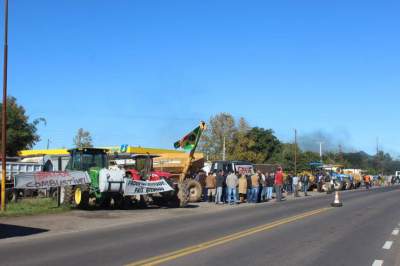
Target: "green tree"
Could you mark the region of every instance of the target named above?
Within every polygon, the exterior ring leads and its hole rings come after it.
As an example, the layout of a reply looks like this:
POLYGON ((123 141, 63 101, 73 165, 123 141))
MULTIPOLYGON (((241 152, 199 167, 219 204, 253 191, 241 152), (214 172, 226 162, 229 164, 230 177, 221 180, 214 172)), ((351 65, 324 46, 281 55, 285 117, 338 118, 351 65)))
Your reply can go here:
POLYGON ((90 132, 86 131, 82 128, 79 128, 77 134, 74 138, 73 141, 75 147, 80 148, 88 148, 93 147, 92 140, 92 138, 90 132))
POLYGON ((235 143, 232 154, 235 159, 244 160, 248 160, 254 163, 265 163, 270 162, 274 158, 274 154, 281 151, 281 144, 277 137, 273 133, 272 129, 266 129, 256 127, 252 128, 246 133, 242 135, 238 132, 235 139, 234 143, 235 143))
MULTIPOLYGON (((294 156, 295 144, 291 143, 282 143, 279 150, 273 154, 269 161, 270 163, 277 164, 281 166, 286 170, 284 171, 294 171, 294 156)), ((299 162, 300 152, 301 152, 298 146, 297 147, 297 156, 299 162)))
POLYGON ((227 113, 221 113, 210 118, 207 128, 202 137, 200 142, 199 149, 206 154, 207 157, 211 160, 217 160, 222 159, 223 148, 224 138, 225 140, 227 158, 231 157, 230 156, 230 151, 232 151, 234 134, 237 132, 236 123, 234 118, 231 114, 227 113))
MULTIPOLYGON (((37 133, 37 125, 41 122, 46 123, 45 119, 41 118, 33 120, 33 122, 29 122, 29 117, 26 113, 24 107, 18 104, 16 98, 12 97, 7 97, 7 146, 6 151, 8 156, 16 156, 19 151, 26 149, 31 149, 39 140, 40 142, 40 137, 37 133)), ((2 114, 2 104, 0 104, 0 114, 2 114)), ((2 116, 0 115, 0 124, 2 125, 2 116)), ((0 136, 1 138, 1 131, 0 136)))

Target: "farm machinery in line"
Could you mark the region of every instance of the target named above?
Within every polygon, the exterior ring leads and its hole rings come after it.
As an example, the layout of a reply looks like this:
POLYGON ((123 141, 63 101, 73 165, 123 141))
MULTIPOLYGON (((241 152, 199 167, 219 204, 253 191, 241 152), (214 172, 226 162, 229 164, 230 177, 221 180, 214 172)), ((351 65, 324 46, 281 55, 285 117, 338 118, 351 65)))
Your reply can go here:
POLYGON ((197 201, 201 196, 202 187, 198 182, 190 178, 189 170, 194 159, 194 154, 201 136, 205 128, 205 123, 201 122, 200 126, 186 136, 175 144, 175 148, 185 148, 190 147, 190 152, 188 160, 178 178, 174 178, 168 173, 160 171, 154 171, 153 166, 153 160, 156 156, 148 155, 138 155, 131 158, 135 161, 133 168, 109 167, 109 158, 107 149, 91 148, 80 148, 69 150, 71 156, 65 171, 80 171, 87 172, 90 178, 90 183, 81 185, 71 186, 66 186, 61 189, 60 197, 63 204, 70 205, 77 208, 86 209, 94 203, 101 207, 106 208, 112 205, 116 207, 123 207, 130 204, 139 199, 140 202, 153 202, 159 204, 164 204, 185 207, 191 201, 197 201), (158 193, 132 194, 127 194, 125 189, 130 180, 135 181, 165 181, 172 190, 168 189, 158 193))
POLYGON ((160 205, 165 203, 169 206, 185 207, 191 201, 197 201, 201 196, 201 185, 190 177, 189 170, 194 159, 194 154, 201 135, 205 128, 205 124, 203 121, 200 126, 183 138, 180 142, 186 145, 192 145, 187 163, 185 165, 183 171, 178 178, 174 178, 168 173, 160 171, 154 171, 153 166, 153 160, 156 156, 148 155, 138 155, 131 158, 135 162, 133 168, 110 167, 109 162, 108 150, 100 148, 78 148, 69 150, 70 156, 66 171, 78 171, 87 172, 90 178, 90 183, 86 184, 71 186, 65 186, 61 188, 60 195, 61 202, 65 205, 71 205, 76 208, 85 209, 94 204, 104 208, 110 207, 112 205, 116 207, 123 207, 132 203, 138 200, 141 202, 153 202, 160 205), (135 181, 165 181, 172 190, 166 190, 162 192, 145 194, 131 195, 125 194, 125 186, 130 180, 135 181))
POLYGON ((119 208, 127 207, 136 201, 144 202, 145 201, 153 201, 161 204, 178 205, 178 200, 173 191, 138 196, 126 195, 124 193, 125 184, 127 180, 146 181, 159 181, 165 179, 173 188, 174 184, 169 180, 169 174, 164 172, 151 172, 153 156, 141 156, 137 158, 137 164, 138 168, 132 169, 109 168, 108 149, 90 148, 78 148, 69 150, 71 156, 67 166, 66 171, 87 171, 91 182, 87 184, 72 186, 66 186, 61 189, 61 202, 65 205, 71 205, 76 208, 86 209, 91 205, 96 205, 105 208, 112 206, 119 208))

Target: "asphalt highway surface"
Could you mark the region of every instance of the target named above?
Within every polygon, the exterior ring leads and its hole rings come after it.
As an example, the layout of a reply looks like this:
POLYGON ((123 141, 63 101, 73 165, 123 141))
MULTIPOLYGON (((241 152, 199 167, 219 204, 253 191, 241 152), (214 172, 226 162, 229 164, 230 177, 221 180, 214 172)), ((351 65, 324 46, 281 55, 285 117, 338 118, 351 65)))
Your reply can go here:
POLYGON ((244 207, 226 206, 228 210, 204 215, 194 215, 141 223, 134 223, 116 227, 43 237, 13 242, 0 242, 0 265, 185 265, 323 265, 327 266, 348 265, 354 266, 361 265, 400 265, 400 210, 399 205, 400 187, 371 189, 340 193, 344 206, 340 208, 330 208, 334 195, 318 197, 304 197, 298 200, 269 204, 256 204, 244 207))

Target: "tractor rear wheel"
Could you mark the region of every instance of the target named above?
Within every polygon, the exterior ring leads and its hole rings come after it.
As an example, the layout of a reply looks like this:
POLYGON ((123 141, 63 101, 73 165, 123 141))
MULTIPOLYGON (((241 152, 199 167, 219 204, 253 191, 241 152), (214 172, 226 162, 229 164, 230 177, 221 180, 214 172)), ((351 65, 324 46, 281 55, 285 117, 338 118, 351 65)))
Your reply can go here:
POLYGON ((108 209, 111 207, 111 203, 112 197, 111 199, 110 195, 104 194, 99 198, 99 200, 98 204, 101 209, 108 209))
POLYGON ((87 209, 89 206, 90 193, 89 192, 89 186, 87 185, 80 185, 75 187, 73 195, 73 206, 76 208, 83 209, 87 209))
POLYGON ((113 203, 112 205, 113 209, 127 210, 131 208, 132 204, 131 203, 131 198, 129 197, 125 197, 122 195, 115 195, 111 197, 113 203))
POLYGON ((202 187, 200 183, 195 180, 188 180, 187 185, 189 193, 189 202, 191 203, 195 203, 200 201, 202 196, 202 187))
POLYGON ((73 187, 71 186, 64 186, 66 187, 61 187, 60 192, 60 201, 61 205, 65 206, 66 207, 70 207, 72 202, 73 194, 73 187))
POLYGON ((178 192, 179 206, 182 207, 187 207, 187 206, 189 202, 190 197, 188 188, 188 184, 187 180, 184 181, 179 183, 178 186, 178 192))

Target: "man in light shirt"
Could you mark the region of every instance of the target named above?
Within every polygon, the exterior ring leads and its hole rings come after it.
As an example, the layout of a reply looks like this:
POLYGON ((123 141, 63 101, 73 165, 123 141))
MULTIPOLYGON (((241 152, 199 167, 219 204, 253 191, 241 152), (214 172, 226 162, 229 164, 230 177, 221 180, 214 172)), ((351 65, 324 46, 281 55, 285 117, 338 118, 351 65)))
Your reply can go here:
POLYGON ((237 200, 236 195, 237 188, 238 184, 238 178, 236 174, 232 171, 233 172, 230 172, 226 179, 227 192, 228 198, 228 204, 232 205, 236 203, 237 200))
POLYGON ((297 175, 293 176, 292 180, 293 179, 292 187, 293 186, 292 190, 294 194, 294 197, 299 197, 298 192, 299 177, 297 175))

